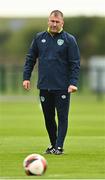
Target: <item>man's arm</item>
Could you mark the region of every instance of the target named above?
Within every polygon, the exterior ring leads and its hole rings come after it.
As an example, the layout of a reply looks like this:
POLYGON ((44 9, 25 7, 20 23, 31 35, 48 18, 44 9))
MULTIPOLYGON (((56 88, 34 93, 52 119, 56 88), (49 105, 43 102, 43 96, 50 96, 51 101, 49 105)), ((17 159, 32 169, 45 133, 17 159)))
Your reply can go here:
POLYGON ((31 74, 33 70, 34 66, 36 62, 36 60, 38 56, 38 50, 36 42, 36 39, 33 39, 33 40, 30 47, 28 54, 26 55, 26 59, 24 67, 23 76, 23 87, 27 90, 29 90, 31 86, 30 87, 30 82, 31 74))
POLYGON ((68 92, 76 92, 78 90, 77 85, 79 77, 80 65, 80 54, 78 46, 76 41, 74 37, 72 37, 72 39, 70 41, 70 45, 68 51, 68 56, 70 68, 70 79, 69 84, 70 84, 68 88, 68 92))

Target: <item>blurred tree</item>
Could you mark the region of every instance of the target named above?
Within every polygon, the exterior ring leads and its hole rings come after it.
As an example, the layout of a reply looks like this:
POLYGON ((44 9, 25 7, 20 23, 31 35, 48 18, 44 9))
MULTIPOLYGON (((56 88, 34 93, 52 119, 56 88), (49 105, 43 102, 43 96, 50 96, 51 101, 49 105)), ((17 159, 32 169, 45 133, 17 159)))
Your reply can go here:
POLYGON ((103 47, 103 39, 105 39, 105 18, 95 17, 76 17, 74 18, 67 18, 65 21, 65 29, 75 36, 78 41, 78 42, 80 49, 81 54, 84 59, 88 59, 91 56, 95 54, 95 55, 104 54, 105 56, 105 53, 104 48, 105 50, 105 44, 103 47))
POLYGON ((5 53, 5 44, 8 42, 12 35, 12 32, 10 30, 4 29, 0 29, 0 56, 3 56, 5 53))

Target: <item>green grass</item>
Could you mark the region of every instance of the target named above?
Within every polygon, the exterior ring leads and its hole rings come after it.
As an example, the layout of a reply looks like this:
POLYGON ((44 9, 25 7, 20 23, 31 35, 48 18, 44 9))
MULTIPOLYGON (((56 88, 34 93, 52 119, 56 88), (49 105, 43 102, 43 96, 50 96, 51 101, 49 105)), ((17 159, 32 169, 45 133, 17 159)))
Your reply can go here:
POLYGON ((100 179, 105 178, 105 132, 104 105, 104 101, 98 101, 92 96, 83 97, 79 95, 73 95, 71 99, 71 106, 69 118, 69 126, 67 135, 64 146, 65 154, 61 156, 49 155, 44 155, 48 162, 48 168, 46 172, 43 176, 39 177, 29 177, 25 175, 22 163, 26 156, 32 153, 37 153, 42 154, 45 149, 49 143, 47 133, 45 129, 43 117, 38 101, 33 97, 27 98, 12 97, 10 100, 9 96, 0 102, 0 178, 17 179, 42 179, 40 178, 49 179, 100 179))

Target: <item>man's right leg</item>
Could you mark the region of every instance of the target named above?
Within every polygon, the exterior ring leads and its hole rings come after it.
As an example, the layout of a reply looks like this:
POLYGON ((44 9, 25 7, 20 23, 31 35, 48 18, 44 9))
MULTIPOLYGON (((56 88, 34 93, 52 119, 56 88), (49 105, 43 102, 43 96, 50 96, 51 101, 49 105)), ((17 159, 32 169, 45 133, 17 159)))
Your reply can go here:
POLYGON ((49 136, 50 140, 52 146, 55 147, 57 135, 57 127, 55 119, 55 100, 53 95, 54 94, 47 90, 40 90, 40 99, 43 112, 45 121, 46 128, 49 136))

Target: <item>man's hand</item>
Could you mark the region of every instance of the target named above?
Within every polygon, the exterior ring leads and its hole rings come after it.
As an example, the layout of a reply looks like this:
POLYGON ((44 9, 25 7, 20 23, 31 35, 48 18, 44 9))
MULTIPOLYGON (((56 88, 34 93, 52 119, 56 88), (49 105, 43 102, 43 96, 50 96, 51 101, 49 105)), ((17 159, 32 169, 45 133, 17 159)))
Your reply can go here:
POLYGON ((24 89, 29 90, 30 90, 31 87, 30 82, 29 80, 25 80, 24 79, 23 84, 24 89))
POLYGON ((72 93, 77 91, 78 89, 76 86, 72 85, 71 84, 68 88, 68 93, 72 93))

